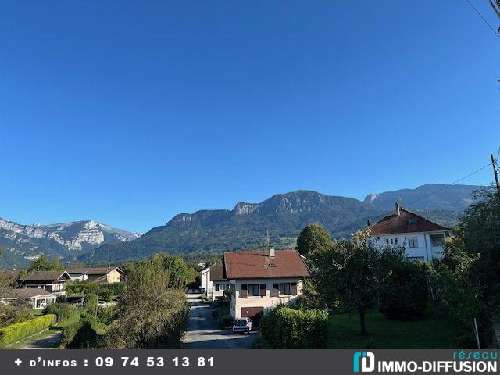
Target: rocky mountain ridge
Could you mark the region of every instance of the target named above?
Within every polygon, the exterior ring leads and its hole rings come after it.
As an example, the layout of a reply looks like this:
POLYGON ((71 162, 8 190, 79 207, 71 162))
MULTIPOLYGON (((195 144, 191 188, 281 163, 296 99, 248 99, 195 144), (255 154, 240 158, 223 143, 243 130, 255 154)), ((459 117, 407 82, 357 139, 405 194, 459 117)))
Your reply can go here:
POLYGON ((239 202, 231 209, 200 210, 193 213, 181 213, 175 216, 163 226, 153 228, 138 239, 125 243, 105 244, 81 256, 83 261, 94 263, 105 262, 119 262, 125 260, 142 258, 161 251, 174 253, 220 252, 228 250, 261 247, 266 241, 266 233, 269 232, 272 244, 277 248, 295 246, 296 237, 303 227, 311 223, 320 223, 337 238, 348 237, 357 230, 365 226, 368 220, 374 222, 394 209, 394 204, 397 200, 401 205, 443 225, 453 226, 463 211, 472 201, 473 192, 481 187, 470 185, 456 185, 434 184, 420 186, 414 189, 404 189, 368 195, 363 201, 353 198, 327 195, 312 191, 296 191, 283 194, 277 194, 259 203, 239 202))
POLYGON ((0 218, 0 247, 3 251, 1 263, 13 265, 21 265, 41 254, 60 257, 66 259, 75 258, 82 253, 88 251, 106 243, 121 242, 137 239, 140 235, 116 228, 91 220, 85 220, 66 223, 61 223, 45 225, 36 224, 22 225, 6 219, 0 218))

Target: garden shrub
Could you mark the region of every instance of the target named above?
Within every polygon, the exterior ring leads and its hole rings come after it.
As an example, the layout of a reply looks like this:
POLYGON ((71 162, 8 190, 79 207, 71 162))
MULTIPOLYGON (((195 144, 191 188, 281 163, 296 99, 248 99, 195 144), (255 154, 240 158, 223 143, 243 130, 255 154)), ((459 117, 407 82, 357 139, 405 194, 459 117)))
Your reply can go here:
POLYGON ((470 284, 452 272, 446 267, 438 266, 436 268, 435 277, 433 281, 433 288, 437 291, 438 299, 435 308, 441 310, 450 321, 453 322, 456 328, 454 343, 457 347, 470 348, 477 348, 476 339, 473 328, 474 319, 476 317, 481 334, 481 322, 489 318, 484 316, 486 307, 481 305, 481 293, 478 287, 470 284))
POLYGON ((0 327, 8 326, 12 324, 29 320, 35 317, 33 308, 27 304, 22 303, 20 304, 10 304, 8 305, 0 304, 0 327))
POLYGON ((42 316, 22 322, 17 323, 1 328, 0 329, 0 347, 3 347, 7 345, 12 344, 24 338, 37 333, 41 331, 50 327, 57 319, 56 315, 52 314, 42 316))
POLYGON ((45 310, 46 315, 47 314, 53 314, 57 316, 57 321, 60 322, 68 319, 73 316, 77 313, 77 309, 75 306, 65 303, 53 303, 55 304, 50 304, 45 310))
POLYGON ((68 295, 88 295, 93 294, 97 295, 99 299, 106 302, 110 302, 114 299, 122 294, 124 287, 124 283, 104 284, 99 284, 87 282, 75 282, 67 284, 66 289, 68 295))
POLYGON ((70 342, 65 346, 70 349, 82 349, 97 348, 98 344, 99 337, 96 331, 89 320, 85 320, 80 323, 70 342))
POLYGON ((63 328, 63 333, 61 343, 61 347, 67 347, 73 340, 76 334, 82 325, 83 324, 82 320, 79 320, 71 324, 67 325, 63 328))
POLYGON ((100 307, 97 311, 97 320, 102 323, 106 325, 108 325, 112 323, 112 321, 116 319, 117 312, 117 308, 113 306, 108 306, 110 307, 100 307))
POLYGON ((327 335, 328 313, 324 310, 315 309, 305 310, 298 310, 282 306, 280 306, 263 316, 261 323, 261 332, 264 339, 272 348, 322 348, 326 347, 327 341, 327 335))
POLYGON ((85 309, 89 312, 94 314, 94 316, 98 308, 98 296, 95 294, 89 294, 85 296, 84 305, 85 309))
POLYGON ((386 276, 382 279, 379 292, 379 310, 387 319, 400 320, 415 320, 423 318, 426 309, 429 301, 429 296, 426 267, 421 263, 414 263, 407 260, 402 262, 395 262, 386 276))

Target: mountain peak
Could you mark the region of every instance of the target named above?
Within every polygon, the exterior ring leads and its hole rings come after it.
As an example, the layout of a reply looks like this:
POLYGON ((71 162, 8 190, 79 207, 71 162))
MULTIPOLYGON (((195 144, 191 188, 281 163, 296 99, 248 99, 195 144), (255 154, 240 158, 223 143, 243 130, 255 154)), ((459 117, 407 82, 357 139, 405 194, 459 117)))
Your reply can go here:
POLYGON ((91 220, 84 220, 46 225, 38 224, 23 225, 4 219, 0 219, 0 246, 6 250, 3 261, 13 265, 20 266, 33 257, 43 254, 65 258, 94 249, 105 243, 129 241, 137 239, 139 235, 91 220))

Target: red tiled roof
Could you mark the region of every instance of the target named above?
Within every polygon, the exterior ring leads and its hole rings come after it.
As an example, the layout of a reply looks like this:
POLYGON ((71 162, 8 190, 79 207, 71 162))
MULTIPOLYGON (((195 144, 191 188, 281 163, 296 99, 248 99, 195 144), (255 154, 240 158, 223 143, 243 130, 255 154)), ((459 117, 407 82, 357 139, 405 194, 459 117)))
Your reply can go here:
POLYGON ((371 235, 384 234, 412 233, 417 232, 426 232, 440 230, 449 230, 449 228, 442 226, 414 213, 399 207, 400 214, 395 213, 385 217, 371 227, 371 235))
POLYGON ((296 250, 275 250, 275 257, 270 257, 268 251, 258 251, 251 251, 229 252, 224 253, 224 261, 225 271, 227 279, 275 278, 300 277, 309 277, 310 275, 302 258, 296 250))

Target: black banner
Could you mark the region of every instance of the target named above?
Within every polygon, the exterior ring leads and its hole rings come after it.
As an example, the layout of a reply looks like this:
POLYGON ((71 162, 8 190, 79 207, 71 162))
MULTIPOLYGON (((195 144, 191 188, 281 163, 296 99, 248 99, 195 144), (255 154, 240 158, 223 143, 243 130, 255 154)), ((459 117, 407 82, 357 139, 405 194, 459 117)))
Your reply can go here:
POLYGON ((438 374, 462 373, 467 374, 489 374, 498 373, 498 352, 494 350, 479 350, 473 351, 447 350, 347 350, 340 350, 6 350, 0 351, 1 373, 10 375, 21 374, 85 374, 90 375, 105 374, 213 374, 226 375, 267 374, 285 375, 298 374, 302 375, 325 374, 389 374, 393 373, 438 374))

